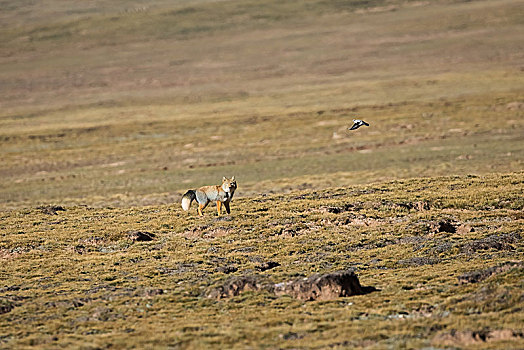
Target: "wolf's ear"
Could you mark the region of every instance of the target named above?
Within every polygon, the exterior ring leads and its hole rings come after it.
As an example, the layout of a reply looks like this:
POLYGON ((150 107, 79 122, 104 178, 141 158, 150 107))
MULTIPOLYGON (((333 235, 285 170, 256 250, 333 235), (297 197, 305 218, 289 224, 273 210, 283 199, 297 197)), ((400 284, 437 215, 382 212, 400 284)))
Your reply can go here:
POLYGON ((224 182, 227 181, 226 177, 223 177, 222 181, 224 182))
POLYGON ((235 181, 235 176, 232 176, 231 181, 235 181))

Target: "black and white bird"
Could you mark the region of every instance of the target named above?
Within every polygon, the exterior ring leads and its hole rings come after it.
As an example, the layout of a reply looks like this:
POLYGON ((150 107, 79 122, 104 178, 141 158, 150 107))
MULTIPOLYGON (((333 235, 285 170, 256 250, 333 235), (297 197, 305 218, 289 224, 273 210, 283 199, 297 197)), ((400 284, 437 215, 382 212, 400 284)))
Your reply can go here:
POLYGON ((351 128, 347 128, 350 130, 355 130, 364 125, 367 126, 369 126, 369 124, 362 120, 356 119, 353 120, 354 123, 351 128))

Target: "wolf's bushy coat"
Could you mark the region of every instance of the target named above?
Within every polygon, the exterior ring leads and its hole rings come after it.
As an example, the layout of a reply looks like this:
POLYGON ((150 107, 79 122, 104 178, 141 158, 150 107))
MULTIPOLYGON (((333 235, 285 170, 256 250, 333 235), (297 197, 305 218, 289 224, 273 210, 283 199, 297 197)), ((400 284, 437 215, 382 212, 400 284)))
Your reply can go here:
POLYGON ((202 210, 212 201, 216 201, 218 215, 221 215, 221 207, 223 203, 227 213, 230 214, 230 207, 229 205, 237 187, 234 175, 231 179, 224 177, 221 185, 204 186, 197 189, 187 191, 182 198, 182 206, 183 210, 188 211, 192 203, 195 199, 199 203, 198 210, 199 215, 203 216, 202 210))

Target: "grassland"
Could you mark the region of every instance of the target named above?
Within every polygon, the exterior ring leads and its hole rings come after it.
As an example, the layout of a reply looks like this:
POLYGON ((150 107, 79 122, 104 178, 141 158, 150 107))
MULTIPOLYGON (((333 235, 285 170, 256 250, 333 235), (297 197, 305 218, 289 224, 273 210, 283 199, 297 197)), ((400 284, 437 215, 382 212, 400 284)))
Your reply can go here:
MULTIPOLYGON (((99 7, 99 13, 89 14, 71 8, 75 20, 58 8, 45 26, 38 21, 5 27, 0 70, 2 78, 0 137, 2 143, 0 173, 4 180, 0 186, 1 206, 10 208, 58 200, 62 203, 103 204, 110 196, 112 204, 166 204, 188 187, 214 182, 223 175, 234 173, 242 182, 241 195, 308 187, 319 188, 406 177, 522 170, 522 77, 522 22, 517 1, 434 2, 430 3, 388 2, 379 7, 344 7, 338 2, 311 2, 269 3, 228 1, 218 4, 205 2, 189 7, 166 8, 161 2, 148 11, 134 12, 99 7), (373 124, 372 128, 349 134, 345 129, 355 114, 373 124), (207 31, 183 31, 206 22, 207 31)), ((23 8, 4 14, 6 23, 14 22, 23 8)))
POLYGON ((507 175, 447 177, 400 181, 322 190, 294 192, 290 195, 263 195, 234 200, 232 216, 217 218, 209 209, 203 219, 184 213, 178 206, 166 205, 124 208, 67 207, 55 214, 44 208, 31 208, 1 213, 2 230, 5 234, 1 248, 5 286, 1 289, 5 311, 0 330, 4 347, 38 346, 42 347, 121 348, 135 347, 188 348, 217 347, 237 348, 260 347, 281 348, 394 347, 455 346, 461 348, 518 348, 524 345, 522 330, 522 279, 523 173, 507 175), (248 292, 230 299, 206 299, 207 290, 223 283, 231 275, 256 275, 263 280, 277 283, 302 276, 356 267, 361 284, 380 289, 375 293, 322 302, 304 302, 288 297, 277 297, 265 292, 248 292), (458 277, 469 272, 498 266, 514 262, 511 268, 474 283, 459 283, 458 277), (132 238, 135 231, 146 232, 154 237, 152 241, 140 242, 132 238), (258 266, 268 262, 278 263, 277 267, 260 273, 258 266), (438 228, 442 222, 452 225, 456 230, 438 228), (491 339, 490 331, 506 336, 491 339), (468 333, 484 334, 484 340, 468 333))
POLYGON ((524 22, 522 2, 515 0, 439 1, 206 1, 67 1, 53 0, 45 2, 0 0, 0 119, 0 348, 127 348, 131 347, 186 348, 523 348, 522 254, 524 161, 524 22), (208 299, 205 294, 232 276, 254 276, 271 283, 354 267, 363 285, 378 288, 378 292, 326 302, 305 302, 253 291, 227 300, 208 299), (210 207, 203 219, 181 211, 178 202, 183 191, 235 175, 239 185, 230 217, 218 218, 210 207), (356 115, 372 124, 353 133, 346 130, 356 115), (153 241, 136 242, 136 232, 146 232, 153 241), (476 281, 462 277, 473 270, 484 276, 476 281), (262 272, 260 265, 275 261, 279 266, 262 272))

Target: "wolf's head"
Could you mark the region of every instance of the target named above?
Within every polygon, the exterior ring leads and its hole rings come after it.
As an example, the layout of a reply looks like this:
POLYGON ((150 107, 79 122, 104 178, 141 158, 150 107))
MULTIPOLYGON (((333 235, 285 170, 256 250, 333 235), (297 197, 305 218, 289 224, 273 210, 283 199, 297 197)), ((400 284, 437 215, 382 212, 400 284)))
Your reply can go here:
POLYGON ((234 176, 230 179, 223 177, 222 182, 222 188, 224 191, 233 194, 237 187, 237 184, 234 176))

